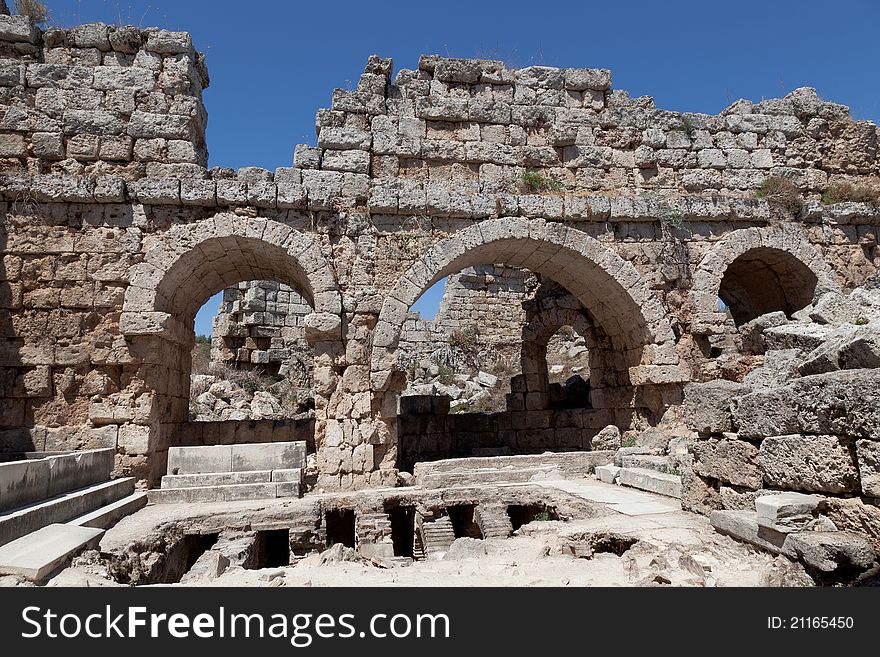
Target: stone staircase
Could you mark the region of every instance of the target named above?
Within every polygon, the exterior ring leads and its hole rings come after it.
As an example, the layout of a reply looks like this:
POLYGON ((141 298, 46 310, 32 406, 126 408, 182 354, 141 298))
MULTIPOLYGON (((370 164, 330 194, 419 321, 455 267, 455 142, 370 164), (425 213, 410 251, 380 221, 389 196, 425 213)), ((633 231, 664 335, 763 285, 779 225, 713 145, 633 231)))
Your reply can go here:
POLYGON ((595 471, 597 478, 606 483, 614 483, 678 499, 681 499, 681 477, 677 474, 672 474, 676 471, 674 462, 669 456, 635 455, 624 455, 619 458, 620 465, 608 465, 598 466, 595 471))
POLYGON ((357 548, 360 553, 369 558, 394 559, 394 547, 391 539, 392 525, 387 513, 376 511, 378 512, 360 512, 356 514, 355 525, 355 530, 357 541, 357 548))
POLYGON ((33 453, 5 455, 9 460, 0 464, 0 574, 18 575, 34 581, 41 581, 77 553, 96 544, 105 531, 125 516, 146 505, 147 495, 136 491, 134 477, 111 479, 115 450, 109 448, 57 454, 33 453))
POLYGON ((480 530, 484 539, 495 538, 507 538, 512 534, 513 530, 512 524, 505 506, 492 506, 478 505, 474 511, 474 520, 480 528, 480 530))
POLYGON ((608 451, 584 452, 549 452, 532 455, 471 457, 417 463, 414 468, 415 484, 431 489, 461 486, 487 485, 501 483, 521 483, 542 479, 566 477, 583 477, 593 473, 597 466, 613 462, 614 452, 608 451))
POLYGON ((417 520, 417 527, 418 543, 420 548, 421 558, 430 559, 438 559, 445 555, 455 538, 454 530, 450 518, 446 515, 433 520, 417 520))
POLYGON ((168 474, 162 477, 160 488, 148 491, 150 503, 183 503, 216 502, 301 496, 302 475, 306 457, 305 441, 288 442, 198 446, 194 447, 170 447, 168 455, 168 474))

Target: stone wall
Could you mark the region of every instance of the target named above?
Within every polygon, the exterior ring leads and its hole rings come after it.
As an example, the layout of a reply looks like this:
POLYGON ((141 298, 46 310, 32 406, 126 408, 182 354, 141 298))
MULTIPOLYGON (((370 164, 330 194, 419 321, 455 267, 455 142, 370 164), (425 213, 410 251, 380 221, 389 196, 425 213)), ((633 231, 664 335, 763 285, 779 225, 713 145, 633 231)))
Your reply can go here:
POLYGON ((400 360, 423 368, 432 362, 436 350, 448 346, 450 338, 454 333, 472 335, 475 344, 499 356, 518 349, 525 316, 522 303, 533 296, 537 283, 535 277, 526 271, 502 266, 484 265, 469 268, 448 277, 436 315, 432 320, 422 320, 417 311, 408 315, 402 331, 399 344, 400 360))
POLYGON ((304 327, 305 317, 312 311, 307 301, 295 290, 286 285, 270 281, 248 281, 224 290, 218 313, 213 319, 211 341, 211 361, 237 367, 260 367, 263 371, 279 374, 299 386, 308 388, 312 357, 311 351, 305 338, 304 327))
MULTIPOLYGON (((80 195, 90 200, 96 186, 101 194, 101 179, 119 177, 131 181, 144 177, 202 177, 207 163, 205 132, 207 117, 201 98, 201 90, 209 84, 203 56, 194 51, 189 33, 90 24, 67 30, 51 28, 41 33, 27 17, 13 16, 2 19, 0 78, 0 97, 6 109, 0 122, 0 170, 35 175, 85 176, 93 184, 81 183, 80 195)), ((105 179, 104 183, 117 190, 119 184, 105 179)))
POLYGON ((562 285, 601 329, 600 349, 631 396, 594 409, 627 407, 635 423, 651 422, 680 397, 682 385, 712 372, 712 337, 727 330, 728 314, 717 312, 719 293, 732 289, 745 310, 785 301, 784 311, 830 290, 849 291, 878 270, 880 213, 871 203, 821 203, 821 193, 833 182, 880 185, 876 125, 851 119, 845 107, 819 99, 810 88, 758 103, 740 100, 716 116, 670 112, 611 88, 610 72, 596 69, 507 68, 500 62, 423 57, 417 69, 392 73, 391 61, 371 56, 355 91, 333 91, 331 108, 317 112, 318 147, 296 147, 294 167, 204 170, 202 89, 207 77, 187 34, 93 26, 41 32, 23 19, 0 17, 0 209, 0 442, 5 450, 117 448, 117 470, 155 483, 177 426, 187 420, 194 313, 214 294, 248 280, 273 280, 300 291, 313 310, 304 320, 304 335, 312 349, 318 484, 327 489, 394 484, 399 442, 397 402, 406 380, 397 357, 410 306, 433 283, 470 267, 497 265, 523 269, 562 285), (769 176, 790 179, 803 208, 754 193, 769 176), (748 272, 783 286, 781 298, 761 297, 748 272))
POLYGON ((628 418, 607 409, 563 409, 519 410, 488 414, 482 413, 449 413, 449 397, 412 395, 401 398, 399 437, 399 468, 411 472, 416 462, 461 457, 540 453, 547 451, 573 451, 590 450, 592 438, 608 424, 625 424, 628 418))

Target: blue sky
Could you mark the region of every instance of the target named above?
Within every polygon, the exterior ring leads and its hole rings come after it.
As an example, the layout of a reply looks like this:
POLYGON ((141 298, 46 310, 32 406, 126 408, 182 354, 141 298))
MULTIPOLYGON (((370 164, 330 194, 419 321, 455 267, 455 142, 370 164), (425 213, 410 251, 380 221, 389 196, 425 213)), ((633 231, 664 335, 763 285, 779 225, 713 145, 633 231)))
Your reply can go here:
MULTIPOLYGON (((800 86, 815 86, 820 96, 850 106, 855 118, 880 122, 880 39, 876 38, 880 17, 879 0, 775 0, 737 0, 731 3, 702 0, 657 0, 545 2, 449 0, 429 3, 336 0, 332 2, 261 1, 245 3, 220 0, 47 0, 56 23, 65 26, 92 21, 164 27, 192 32, 196 48, 205 52, 212 82, 204 96, 209 115, 207 135, 211 166, 290 166, 295 143, 315 143, 314 116, 317 109, 328 106, 333 87, 354 87, 369 54, 376 53, 394 59, 395 69, 416 67, 420 53, 497 58, 513 66, 543 65, 611 68, 614 87, 635 95, 652 95, 658 107, 674 110, 716 113, 740 97, 756 100, 780 96, 800 86)), ((201 312, 196 325, 198 333, 210 332, 210 315, 201 312)), ((435 294, 427 295, 427 311, 436 305, 435 294)))

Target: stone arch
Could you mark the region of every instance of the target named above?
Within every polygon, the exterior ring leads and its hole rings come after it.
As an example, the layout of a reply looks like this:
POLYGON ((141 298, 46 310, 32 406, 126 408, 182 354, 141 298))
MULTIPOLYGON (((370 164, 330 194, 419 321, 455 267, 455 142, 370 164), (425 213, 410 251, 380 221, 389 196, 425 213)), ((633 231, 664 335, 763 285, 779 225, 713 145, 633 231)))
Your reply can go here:
MULTIPOLYGON (((316 352, 337 350, 341 339, 341 298, 330 267, 317 244, 311 238, 277 221, 222 213, 208 219, 174 226, 162 234, 150 237, 144 261, 132 267, 120 319, 120 331, 125 339, 148 405, 148 412, 138 420, 146 437, 152 482, 164 473, 166 449, 177 439, 179 424, 188 421, 191 353, 195 337, 193 327, 196 312, 213 294, 241 281, 267 279, 285 283, 299 290, 314 309, 306 319, 306 336, 316 352)), ((325 380, 335 380, 334 372, 323 372, 325 380)))
POLYGON ((385 298, 373 335, 371 359, 371 383, 374 391, 390 390, 402 385, 396 373, 395 353, 403 324, 409 308, 425 290, 445 276, 470 266, 495 263, 526 268, 555 281, 570 291, 601 325, 626 365, 633 383, 671 383, 683 381, 687 376, 679 370, 673 333, 662 306, 633 265, 583 232, 560 223, 527 218, 502 218, 482 221, 462 230, 439 242, 407 270, 385 298))
POLYGON ((147 248, 145 260, 132 268, 121 319, 121 332, 125 335, 165 334, 172 339, 182 330, 187 331, 186 323, 210 296, 220 290, 243 280, 271 279, 286 283, 300 290, 312 306, 315 314, 338 316, 341 311, 341 299, 329 265, 315 242, 308 236, 276 221, 259 218, 245 218, 225 213, 197 222, 177 225, 161 235, 147 248))
POLYGON ((739 325, 767 312, 782 310, 788 315, 808 305, 822 293, 840 288, 831 269, 812 246, 801 228, 787 224, 761 228, 753 227, 734 231, 722 238, 705 256, 695 271, 692 293, 693 306, 697 320, 718 317, 717 302, 720 297, 730 307, 735 323, 739 325))

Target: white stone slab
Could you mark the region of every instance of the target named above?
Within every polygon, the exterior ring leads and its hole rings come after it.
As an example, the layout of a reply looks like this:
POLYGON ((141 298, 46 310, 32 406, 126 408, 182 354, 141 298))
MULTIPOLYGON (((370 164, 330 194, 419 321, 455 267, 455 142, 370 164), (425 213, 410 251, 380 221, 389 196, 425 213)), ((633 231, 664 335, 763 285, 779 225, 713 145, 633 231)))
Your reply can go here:
POLYGON ((0 547, 0 575, 20 575, 32 581, 40 581, 57 569, 70 558, 84 549, 97 546, 104 533, 104 529, 61 524, 52 524, 0 547))

